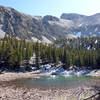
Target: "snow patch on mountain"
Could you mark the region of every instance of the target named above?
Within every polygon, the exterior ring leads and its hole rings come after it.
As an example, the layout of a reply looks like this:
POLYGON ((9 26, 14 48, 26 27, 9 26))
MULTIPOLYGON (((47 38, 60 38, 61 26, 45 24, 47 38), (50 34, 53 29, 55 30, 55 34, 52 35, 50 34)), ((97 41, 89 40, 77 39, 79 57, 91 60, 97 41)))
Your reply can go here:
POLYGON ((88 33, 91 35, 92 33, 93 32, 88 33))
POLYGON ((87 49, 90 50, 91 46, 88 46, 87 49))
POLYGON ((16 37, 17 40, 22 40, 18 37, 16 37))
POLYGON ((40 40, 35 37, 32 37, 32 39, 34 42, 38 42, 36 41, 41 42, 40 40))
POLYGON ((0 38, 4 38, 5 36, 5 32, 0 29, 0 38))
POLYGON ((99 42, 96 40, 95 43, 96 44, 99 42))
POLYGON ((81 25, 83 24, 79 24, 79 27, 83 26, 81 25))
POLYGON ((97 26, 95 29, 95 32, 99 31, 98 30, 97 26))
POLYGON ((3 25, 0 25, 0 38, 4 38, 6 33, 2 30, 3 25))
POLYGON ((55 40, 57 39, 55 37, 51 37, 55 40))
POLYGON ((77 37, 81 37, 81 32, 77 32, 76 35, 77 37))
POLYGON ((68 34, 67 33, 66 38, 72 39, 73 38, 77 38, 77 36, 73 34, 68 34))
POLYGON ((44 36, 42 36, 42 40, 37 39, 36 37, 32 37, 32 39, 31 37, 32 41, 37 42, 37 40, 40 44, 41 42, 45 44, 45 43, 49 44, 53 43, 51 41, 44 36))
POLYGON ((52 42, 44 36, 42 36, 42 43, 44 43, 51 44, 52 42))

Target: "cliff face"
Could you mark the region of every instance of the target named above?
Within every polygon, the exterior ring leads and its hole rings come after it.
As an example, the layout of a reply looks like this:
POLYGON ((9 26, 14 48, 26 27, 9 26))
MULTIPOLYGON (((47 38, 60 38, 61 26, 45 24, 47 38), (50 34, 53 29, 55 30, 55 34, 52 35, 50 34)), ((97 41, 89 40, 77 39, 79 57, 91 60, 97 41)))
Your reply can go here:
POLYGON ((61 16, 62 19, 69 20, 73 21, 74 25, 75 25, 72 29, 73 34, 77 36, 83 36, 87 37, 92 36, 100 36, 100 13, 94 14, 96 15, 88 16, 77 14, 70 13, 72 14, 63 13, 61 16))
POLYGON ((37 17, 37 19, 34 17, 32 17, 28 15, 23 14, 11 8, 0 7, 0 23, 2 27, 1 28, 2 30, 8 34, 10 34, 12 36, 21 38, 25 38, 29 39, 33 36, 32 35, 38 34, 37 35, 41 34, 44 30, 43 31, 43 27, 39 19, 37 17))
POLYGON ((63 38, 74 38, 82 36, 100 36, 100 14, 96 14, 92 16, 87 16, 76 14, 65 14, 65 13, 61 15, 61 18, 59 18, 49 15, 43 17, 43 18, 40 16, 32 16, 25 14, 19 12, 12 8, 11 8, 0 6, 0 36, 1 38, 4 37, 5 34, 8 34, 14 37, 16 37, 22 39, 26 38, 26 39, 35 41, 39 40, 43 42, 47 42, 46 41, 50 42, 56 39, 63 38))

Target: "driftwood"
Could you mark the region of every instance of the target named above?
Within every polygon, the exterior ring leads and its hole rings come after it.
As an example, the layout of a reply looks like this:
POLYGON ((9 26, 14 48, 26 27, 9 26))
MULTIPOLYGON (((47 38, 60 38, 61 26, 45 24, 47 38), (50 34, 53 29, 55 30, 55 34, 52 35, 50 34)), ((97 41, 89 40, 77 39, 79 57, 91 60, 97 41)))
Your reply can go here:
POLYGON ((89 100, 94 98, 98 95, 99 95, 98 98, 94 99, 95 100, 100 100, 100 92, 97 93, 87 98, 81 100, 89 100))

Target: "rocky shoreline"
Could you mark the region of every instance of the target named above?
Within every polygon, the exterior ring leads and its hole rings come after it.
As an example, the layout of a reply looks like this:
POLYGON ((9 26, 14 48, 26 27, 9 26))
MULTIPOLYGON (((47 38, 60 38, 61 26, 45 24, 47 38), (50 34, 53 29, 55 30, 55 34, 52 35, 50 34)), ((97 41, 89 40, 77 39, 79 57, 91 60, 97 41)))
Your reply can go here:
MULTIPOLYGON (((38 74, 33 74, 33 72, 20 73, 10 72, 6 72, 1 74, 0 75, 0 100, 83 100, 92 96, 96 94, 97 94, 94 98, 93 96, 94 99, 92 100, 96 100, 95 98, 99 98, 99 96, 97 93, 99 92, 97 88, 90 86, 92 87, 85 86, 76 88, 68 89, 64 88, 66 89, 46 89, 32 88, 22 87, 18 87, 14 84, 10 83, 11 80, 13 80, 21 78, 29 78, 37 76, 39 76, 50 75, 46 73, 38 74)), ((94 75, 95 77, 94 73, 90 73, 90 75, 94 75)))
MULTIPOLYGON (((8 84, 10 83, 6 84, 8 83, 4 84, 4 82, 1 86, 0 84, 0 100, 83 100, 92 96, 93 95, 94 95, 99 92, 94 88, 92 87, 81 87, 70 89, 45 89, 47 90, 33 88, 29 89, 31 88, 20 87, 16 87, 15 85, 8 84)), ((98 98, 100 96, 98 95, 97 95, 93 98, 98 98)), ((94 100, 96 99, 92 99, 94 100)))
POLYGON ((43 73, 39 74, 31 72, 24 72, 26 73, 20 72, 2 72, 4 73, 0 74, 0 82, 6 82, 4 81, 8 82, 16 79, 25 78, 30 78, 40 76, 46 76, 51 74, 47 73, 43 73))

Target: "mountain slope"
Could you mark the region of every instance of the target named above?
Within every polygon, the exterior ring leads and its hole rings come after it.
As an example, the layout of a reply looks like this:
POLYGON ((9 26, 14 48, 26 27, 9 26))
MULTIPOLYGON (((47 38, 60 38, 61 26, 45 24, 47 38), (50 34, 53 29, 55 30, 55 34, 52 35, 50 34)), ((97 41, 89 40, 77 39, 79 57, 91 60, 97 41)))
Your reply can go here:
POLYGON ((0 36, 1 38, 4 37, 5 34, 8 34, 14 37, 16 37, 20 39, 24 39, 36 41, 38 40, 43 42, 46 43, 51 43, 53 40, 67 38, 75 38, 83 36, 83 37, 93 36, 100 36, 100 15, 99 13, 91 16, 87 16, 73 13, 71 14, 67 14, 65 13, 61 15, 61 18, 59 18, 49 15, 43 17, 39 16, 32 16, 19 12, 12 8, 0 6, 0 36))
POLYGON ((73 22, 75 25, 75 27, 72 27, 72 31, 74 35, 75 34, 77 36, 86 36, 84 37, 93 36, 100 36, 100 13, 90 16, 86 16, 78 14, 72 14, 74 13, 69 14, 65 13, 61 15, 61 19, 69 20, 73 21, 73 22))

